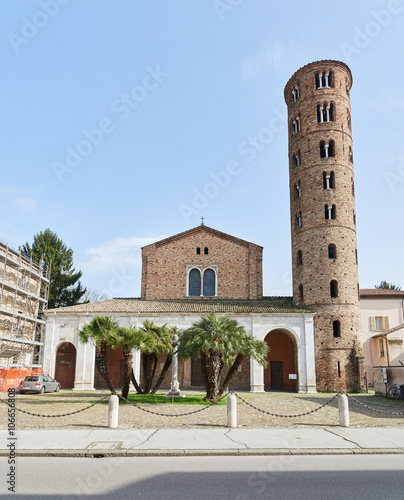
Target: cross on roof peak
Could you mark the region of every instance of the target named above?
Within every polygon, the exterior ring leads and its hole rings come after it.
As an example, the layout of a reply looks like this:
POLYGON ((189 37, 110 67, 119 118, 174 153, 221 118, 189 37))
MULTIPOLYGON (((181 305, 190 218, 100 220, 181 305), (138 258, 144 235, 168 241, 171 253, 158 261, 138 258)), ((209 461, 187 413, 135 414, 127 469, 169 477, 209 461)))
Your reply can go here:
POLYGON ((201 220, 201 226, 202 226, 206 225, 204 223, 204 218, 202 215, 201 220))

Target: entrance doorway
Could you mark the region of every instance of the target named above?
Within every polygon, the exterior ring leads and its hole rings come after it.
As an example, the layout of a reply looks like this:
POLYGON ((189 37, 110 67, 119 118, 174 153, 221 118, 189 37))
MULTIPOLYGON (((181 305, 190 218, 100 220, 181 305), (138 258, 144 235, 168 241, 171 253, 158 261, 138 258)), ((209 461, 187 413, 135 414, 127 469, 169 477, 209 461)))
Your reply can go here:
POLYGON ((284 388, 283 377, 283 362, 281 361, 271 361, 270 363, 271 379, 271 389, 274 390, 283 390, 284 388))
POLYGON ((265 337, 265 341, 268 345, 270 350, 267 356, 268 365, 264 370, 264 386, 265 390, 296 391, 297 387, 297 379, 293 378, 297 375, 296 352, 296 345, 294 339, 285 331, 278 329, 271 332, 265 337))
POLYGON ((74 386, 75 375, 76 357, 76 348, 72 343, 68 342, 64 342, 58 347, 56 355, 56 359, 55 378, 60 384, 62 388, 73 388, 74 386))
POLYGON ((201 360, 199 359, 192 359, 191 364, 191 387, 204 387, 204 385, 201 368, 201 360))

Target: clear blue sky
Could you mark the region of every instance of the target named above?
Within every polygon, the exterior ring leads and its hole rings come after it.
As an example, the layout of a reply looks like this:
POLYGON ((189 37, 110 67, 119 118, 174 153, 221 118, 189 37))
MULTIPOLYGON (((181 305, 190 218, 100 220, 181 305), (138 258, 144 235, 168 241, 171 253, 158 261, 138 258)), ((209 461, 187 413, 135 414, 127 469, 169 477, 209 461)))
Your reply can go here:
POLYGON ((269 295, 291 295, 291 271, 286 113, 283 92, 286 82, 297 69, 317 59, 344 60, 351 68, 354 81, 351 97, 354 146, 360 286, 372 287, 383 279, 404 286, 403 254, 404 136, 404 4, 403 0, 377 1, 365 0, 330 2, 319 1, 217 0, 85 0, 2 1, 0 7, 1 127, 0 238, 16 248, 49 227, 74 250, 75 266, 83 271, 82 284, 118 296, 140 296, 140 246, 199 225, 202 214, 209 226, 264 246, 264 294, 269 295), (256 148, 247 144, 256 137, 265 138, 256 148))

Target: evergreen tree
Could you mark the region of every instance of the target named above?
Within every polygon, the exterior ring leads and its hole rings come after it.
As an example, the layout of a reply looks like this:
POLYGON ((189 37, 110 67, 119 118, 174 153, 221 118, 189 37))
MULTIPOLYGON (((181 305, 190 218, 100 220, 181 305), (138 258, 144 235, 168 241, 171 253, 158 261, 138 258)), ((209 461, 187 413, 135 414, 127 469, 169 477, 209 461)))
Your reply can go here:
POLYGON ((86 291, 82 286, 79 280, 82 275, 81 271, 75 272, 73 265, 73 250, 67 247, 59 237, 49 229, 47 229, 34 236, 34 240, 31 246, 28 242, 19 249, 22 254, 27 257, 38 263, 43 259, 46 264, 51 268, 48 309, 70 306, 78 304, 86 291))
POLYGON ((378 284, 380 285, 375 285, 375 288, 378 289, 382 289, 401 290, 401 287, 399 286, 394 285, 384 280, 383 280, 378 284))

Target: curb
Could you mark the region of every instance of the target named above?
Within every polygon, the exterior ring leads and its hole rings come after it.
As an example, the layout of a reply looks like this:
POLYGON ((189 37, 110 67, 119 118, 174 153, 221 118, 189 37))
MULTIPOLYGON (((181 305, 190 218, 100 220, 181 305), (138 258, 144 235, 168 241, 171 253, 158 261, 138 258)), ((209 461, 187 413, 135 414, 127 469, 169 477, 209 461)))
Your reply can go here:
MULTIPOLYGON (((368 449, 355 448, 351 449, 243 449, 221 450, 115 450, 96 451, 82 450, 18 450, 15 457, 54 457, 77 458, 94 458, 137 457, 168 457, 191 456, 268 456, 291 455, 339 455, 398 454, 404 454, 404 448, 368 449)), ((0 451, 0 457, 8 457, 9 453, 5 451, 0 451)))

